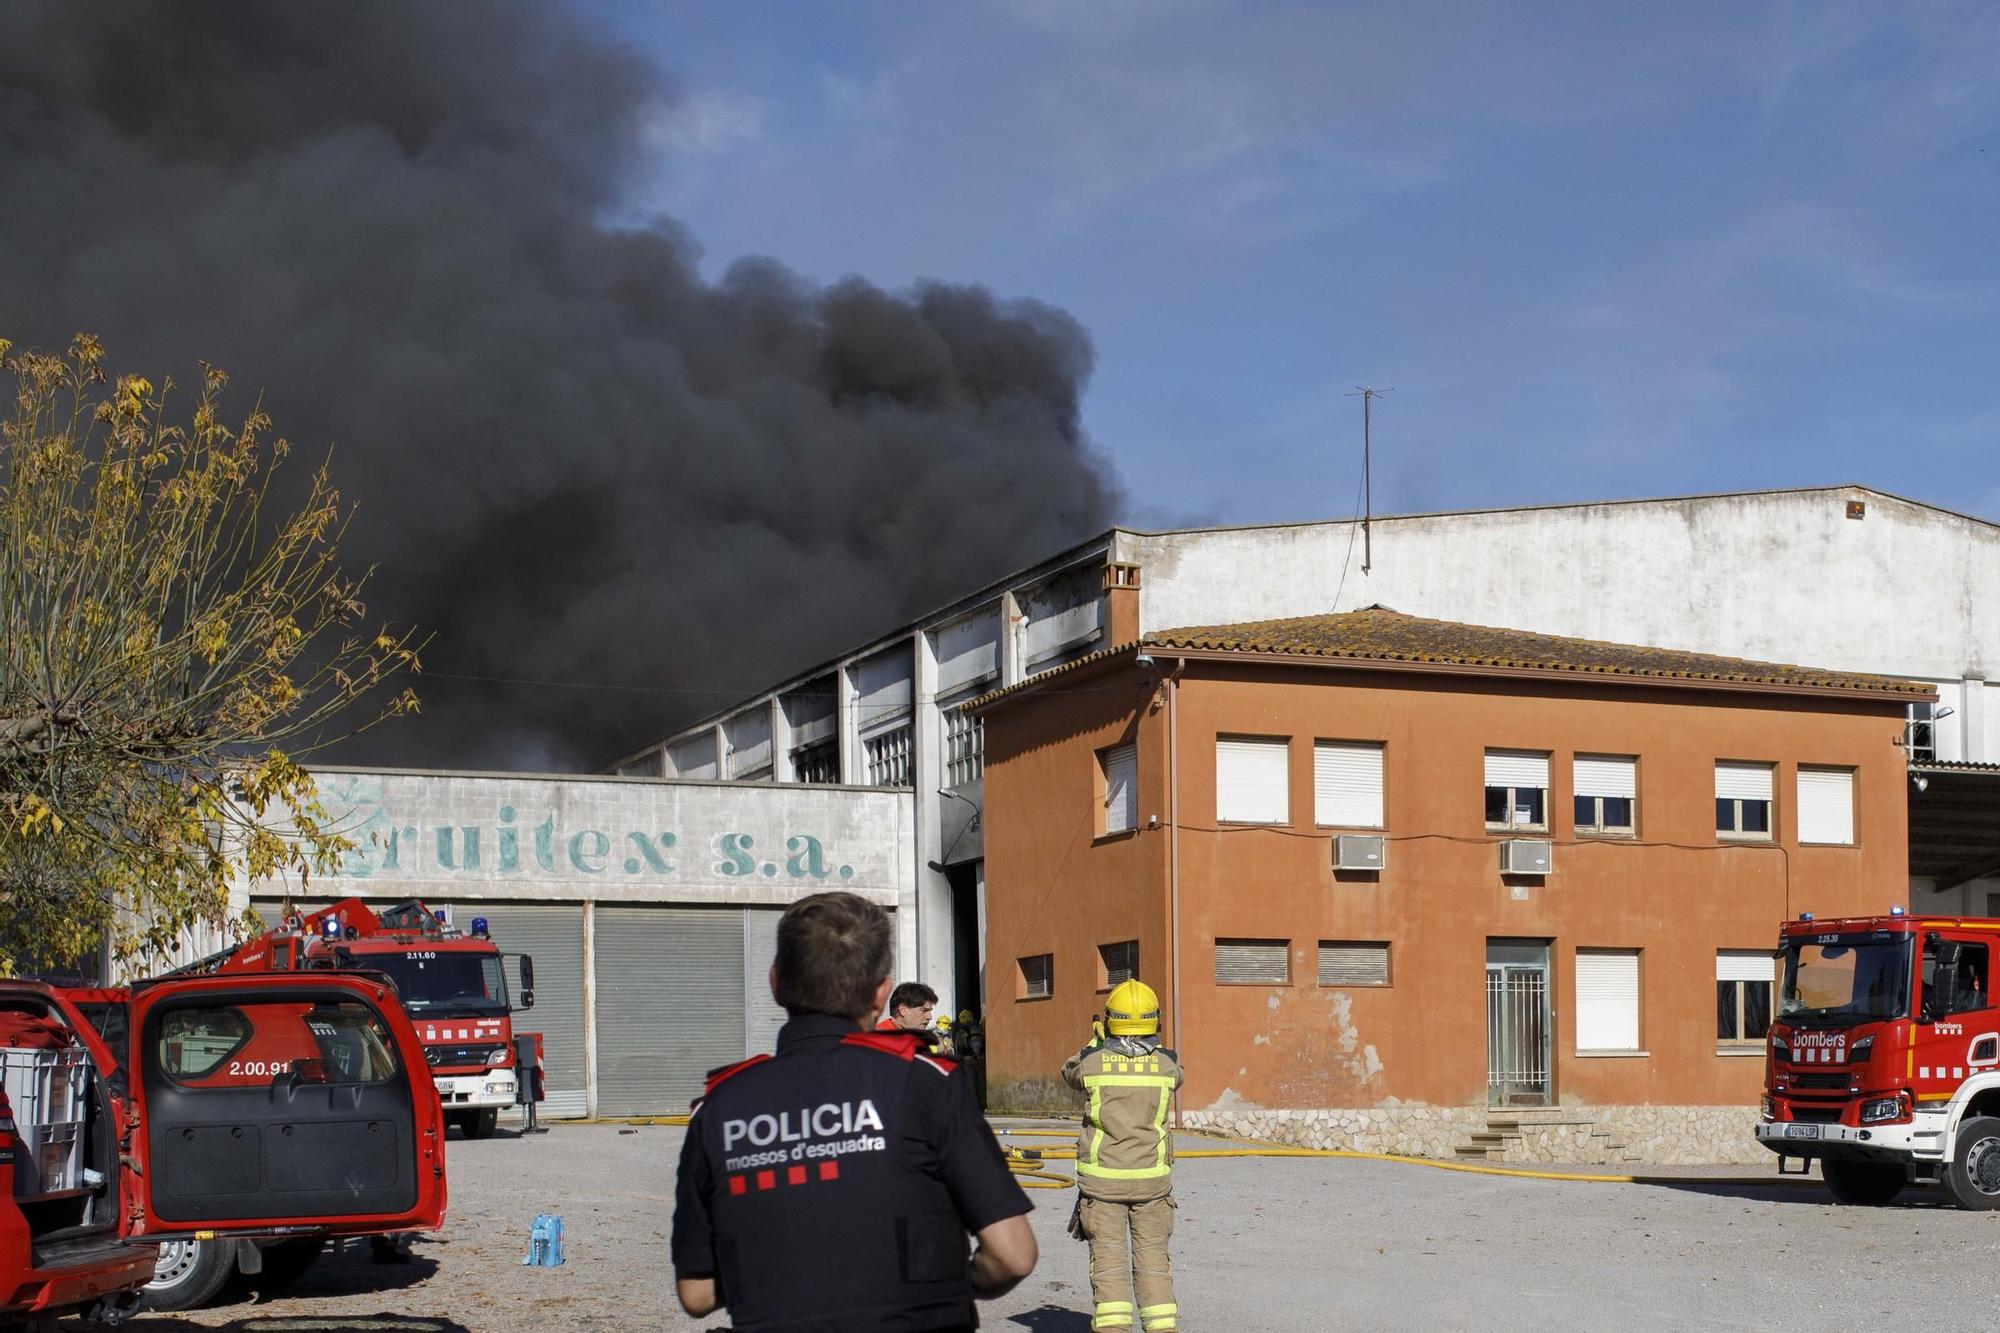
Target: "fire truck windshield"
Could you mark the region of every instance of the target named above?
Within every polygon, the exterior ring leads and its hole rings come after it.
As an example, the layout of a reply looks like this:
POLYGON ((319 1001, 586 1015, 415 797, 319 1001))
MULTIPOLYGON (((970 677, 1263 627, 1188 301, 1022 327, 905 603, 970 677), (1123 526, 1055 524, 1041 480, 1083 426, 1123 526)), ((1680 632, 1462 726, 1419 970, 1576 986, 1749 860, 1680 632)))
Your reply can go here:
POLYGON ((1787 946, 1779 1018, 1788 1022, 1850 1027, 1861 1022, 1901 1018, 1909 1014, 1911 986, 1909 938, 1856 937, 1793 942, 1787 946))
POLYGON ((357 949, 354 953, 356 965, 385 973, 394 981, 402 1006, 412 1013, 448 1008, 474 1012, 504 1012, 509 1004, 503 967, 497 954, 424 950, 384 951, 357 949))

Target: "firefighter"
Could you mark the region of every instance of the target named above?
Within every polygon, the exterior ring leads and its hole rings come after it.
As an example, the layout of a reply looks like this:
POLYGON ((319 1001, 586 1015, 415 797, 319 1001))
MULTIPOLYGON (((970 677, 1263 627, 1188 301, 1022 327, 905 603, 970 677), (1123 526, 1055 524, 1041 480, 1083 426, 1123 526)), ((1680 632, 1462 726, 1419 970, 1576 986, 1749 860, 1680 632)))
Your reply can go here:
POLYGON ((1063 1066, 1063 1080, 1086 1095, 1086 1106, 1075 1159, 1079 1198, 1071 1229, 1088 1241, 1093 1302, 1092 1330, 1144 1329, 1144 1333, 1165 1333, 1178 1327, 1168 1254, 1175 1207, 1171 1192, 1172 1132, 1167 1122, 1171 1096, 1183 1080, 1178 1058, 1159 1041, 1159 1003, 1154 991, 1134 978, 1115 986, 1107 999, 1103 1031, 1063 1066))
POLYGON ((671 1245, 679 1301, 697 1318, 726 1306, 738 1331, 809 1328, 839 1333, 884 1329, 957 1330, 976 1326, 975 1300, 1005 1293, 1032 1271, 1038 1252, 1026 1215, 1030 1209, 974 1099, 971 1082, 952 1062, 930 1055, 920 1033, 866 1030, 890 996, 891 927, 883 910, 852 893, 816 893, 793 904, 780 920, 770 981, 774 998, 791 1016, 780 1032, 775 1053, 713 1072, 688 1124, 679 1165, 671 1245))

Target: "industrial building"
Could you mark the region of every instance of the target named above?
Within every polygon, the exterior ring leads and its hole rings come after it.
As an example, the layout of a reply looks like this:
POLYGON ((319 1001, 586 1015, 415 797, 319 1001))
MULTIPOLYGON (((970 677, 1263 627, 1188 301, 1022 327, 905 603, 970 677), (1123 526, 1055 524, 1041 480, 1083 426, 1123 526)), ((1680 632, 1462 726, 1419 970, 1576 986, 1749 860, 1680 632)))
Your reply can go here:
POLYGON ((995 1105, 1034 1109, 1054 1102, 1050 1075, 1086 1036, 1110 986, 1135 974, 1161 993, 1163 1022, 1188 1074, 1178 1102, 1183 1123, 1301 1144, 1440 1155, 1708 1161, 1765 1157, 1752 1136, 1774 989, 1772 952, 1781 920, 1881 913, 1904 899, 1908 778, 1902 743, 1909 708, 1933 693, 1909 681, 1456 624, 1371 608, 1343 614, 1153 633, 973 701, 986 733, 987 1082, 995 1105))
POLYGON ((891 912, 906 953, 914 930, 913 813, 909 791, 588 777, 363 770, 315 767, 321 805, 354 847, 332 875, 313 877, 306 893, 264 883, 239 883, 232 904, 276 925, 290 905, 314 906, 352 895, 380 905, 416 898, 448 912, 461 930, 483 916, 501 950, 535 959, 536 1007, 517 1016, 517 1030, 544 1034, 546 1115, 560 1117, 685 1113, 710 1069, 771 1048, 784 1015, 771 1000, 767 979, 780 912, 800 896, 834 886, 862 894, 891 912))
POLYGON ((1915 766, 1909 793, 1911 898, 1925 910, 1989 911, 2000 904, 2000 649, 2000 526, 1858 485, 1673 498, 1157 532, 1116 528, 890 631, 857 624, 853 651, 808 668, 622 760, 620 774, 766 783, 833 781, 912 790, 915 816, 915 945, 905 965, 960 1008, 980 1008, 984 869, 983 725, 961 703, 1149 632, 1340 612, 1380 603, 1414 616, 1892 677, 1931 685, 1937 697, 1909 701, 1900 750, 1915 766))

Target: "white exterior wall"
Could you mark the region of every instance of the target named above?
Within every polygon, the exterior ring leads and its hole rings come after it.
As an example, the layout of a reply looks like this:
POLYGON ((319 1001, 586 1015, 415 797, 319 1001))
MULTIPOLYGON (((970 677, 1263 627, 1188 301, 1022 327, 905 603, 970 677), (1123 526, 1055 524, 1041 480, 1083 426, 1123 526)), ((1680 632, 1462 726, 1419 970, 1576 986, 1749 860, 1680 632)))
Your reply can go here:
POLYGON ((836 888, 855 892, 896 913, 898 959, 916 956, 915 820, 911 792, 774 784, 327 769, 315 769, 322 804, 342 833, 358 844, 333 875, 314 877, 308 889, 282 881, 240 882, 232 887, 231 910, 240 914, 254 894, 405 896, 455 901, 506 900, 782 906, 813 892, 836 888), (465 849, 476 833, 479 865, 470 865, 465 849))
POLYGON ((1969 706, 1958 695, 1961 680, 2000 678, 2000 528, 1854 487, 1822 490, 1378 519, 1373 522, 1373 569, 1364 574, 1357 525, 1346 522, 1153 534, 1117 533, 1114 556, 1142 566, 1141 623, 1145 632, 1353 610, 1376 602, 1413 615, 1587 638, 1903 677, 1936 683, 1959 715, 1939 725, 1939 758, 1989 759, 2000 754, 2000 711, 1982 691, 1969 706), (1849 498, 1866 503, 1865 518, 1845 517, 1849 498))

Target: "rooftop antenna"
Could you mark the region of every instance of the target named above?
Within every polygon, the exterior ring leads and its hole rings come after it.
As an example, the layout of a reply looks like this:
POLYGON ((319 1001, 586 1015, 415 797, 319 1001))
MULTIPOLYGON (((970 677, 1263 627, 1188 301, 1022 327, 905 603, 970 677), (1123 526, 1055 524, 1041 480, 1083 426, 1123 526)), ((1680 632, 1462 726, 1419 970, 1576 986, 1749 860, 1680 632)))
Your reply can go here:
POLYGON ((1370 430, 1373 398, 1393 391, 1369 386, 1356 386, 1354 391, 1344 396, 1361 396, 1364 401, 1364 456, 1363 475, 1364 507, 1363 526, 1364 554, 1362 569, 1365 575, 1372 570, 1372 494, 1370 430))

